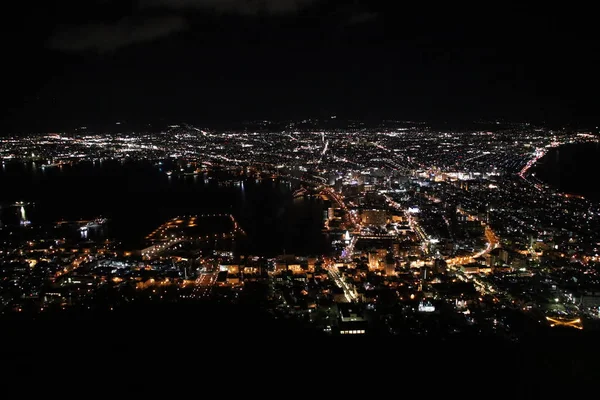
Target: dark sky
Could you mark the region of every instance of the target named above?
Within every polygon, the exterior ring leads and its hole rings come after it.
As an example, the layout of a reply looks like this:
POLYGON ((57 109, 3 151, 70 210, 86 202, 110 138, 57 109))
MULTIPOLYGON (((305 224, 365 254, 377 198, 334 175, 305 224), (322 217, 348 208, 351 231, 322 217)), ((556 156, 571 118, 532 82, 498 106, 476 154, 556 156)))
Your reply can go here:
POLYGON ((293 0, 104 0, 72 1, 66 0, 43 6, 19 5, 3 15, 5 72, 3 128, 8 129, 61 129, 84 124, 117 120, 143 121, 160 119, 198 123, 215 120, 302 118, 335 115, 352 118, 448 119, 503 118, 517 120, 595 123, 600 85, 594 9, 550 2, 535 6, 492 1, 462 6, 457 2, 377 1, 293 0))

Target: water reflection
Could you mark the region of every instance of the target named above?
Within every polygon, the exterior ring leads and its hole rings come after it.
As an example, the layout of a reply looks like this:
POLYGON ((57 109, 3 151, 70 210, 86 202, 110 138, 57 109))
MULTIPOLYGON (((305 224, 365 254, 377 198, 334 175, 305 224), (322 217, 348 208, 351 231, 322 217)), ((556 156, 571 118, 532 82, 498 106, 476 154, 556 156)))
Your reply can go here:
POLYGON ((242 179, 240 186, 240 195, 242 204, 244 204, 246 201, 246 192, 244 182, 242 179))

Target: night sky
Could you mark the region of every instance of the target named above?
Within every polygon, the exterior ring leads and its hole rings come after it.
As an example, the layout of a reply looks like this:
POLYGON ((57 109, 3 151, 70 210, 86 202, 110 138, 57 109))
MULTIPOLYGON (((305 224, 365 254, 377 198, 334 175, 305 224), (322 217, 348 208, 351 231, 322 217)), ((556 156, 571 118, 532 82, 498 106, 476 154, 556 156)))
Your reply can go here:
POLYGON ((367 119, 383 118, 448 120, 491 119, 502 118, 512 120, 596 123, 600 84, 595 10, 549 2, 533 7, 503 2, 478 2, 479 6, 437 2, 298 0, 151 0, 127 1, 90 0, 53 2, 43 6, 27 4, 14 5, 4 15, 3 59, 5 80, 2 126, 5 130, 62 129, 84 124, 117 120, 145 122, 150 120, 181 121, 193 123, 250 119, 280 119, 330 116, 367 119))

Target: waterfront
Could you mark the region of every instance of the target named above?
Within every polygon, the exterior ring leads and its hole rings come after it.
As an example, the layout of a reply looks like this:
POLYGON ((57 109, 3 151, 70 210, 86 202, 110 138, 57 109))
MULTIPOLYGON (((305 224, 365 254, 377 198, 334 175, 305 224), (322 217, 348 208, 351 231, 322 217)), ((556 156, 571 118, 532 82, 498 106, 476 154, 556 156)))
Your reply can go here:
POLYGON ((600 217, 597 206, 576 196, 558 195, 531 175, 540 160, 552 147, 598 139, 592 135, 552 134, 514 126, 505 131, 440 133, 414 129, 384 132, 376 128, 342 135, 338 130, 306 131, 277 134, 262 131, 206 132, 190 127, 175 127, 170 132, 105 134, 46 134, 26 138, 10 137, 0 143, 3 160, 0 201, 7 224, 0 232, 1 256, 0 318, 9 321, 70 314, 84 319, 95 313, 134 313, 165 305, 222 304, 253 307, 279 320, 293 320, 325 335, 423 335, 440 338, 485 336, 514 342, 550 331, 596 329, 598 317, 598 252, 600 217), (109 240, 85 240, 100 233, 127 242, 127 247, 109 240), (293 257, 325 254, 333 249, 321 232, 328 232, 336 249, 327 257, 293 257), (298 190, 300 183, 289 178, 316 185, 315 190, 298 190), (125 256, 133 249, 142 249, 142 258, 125 256), (108 223, 92 220, 99 216, 110 218, 108 223), (106 227, 95 233, 94 222, 106 227), (56 225, 57 220, 79 221, 56 225), (135 243, 146 237, 147 245, 135 243))
MULTIPOLYGON (((248 234, 247 247, 249 253, 273 256, 284 252, 303 254, 321 254, 328 251, 330 246, 321 232, 324 202, 313 198, 293 198, 292 193, 298 187, 289 182, 274 180, 259 180, 249 177, 242 177, 227 181, 204 174, 189 176, 168 176, 151 162, 132 162, 107 161, 93 163, 89 162, 42 169, 40 164, 7 163, 0 171, 0 201, 4 203, 19 201, 36 202, 31 206, 25 206, 26 217, 32 224, 49 223, 61 220, 86 220, 102 216, 110 219, 108 235, 124 243, 126 248, 138 247, 143 238, 166 220, 179 215, 224 212, 233 214, 248 234)), ((3 207, 1 218, 5 224, 18 222, 20 209, 3 207)))
POLYGON ((534 169, 536 177, 562 192, 581 195, 593 201, 600 202, 600 177, 597 172, 600 168, 600 143, 579 143, 577 144, 567 144, 552 149, 542 158, 538 162, 534 169))

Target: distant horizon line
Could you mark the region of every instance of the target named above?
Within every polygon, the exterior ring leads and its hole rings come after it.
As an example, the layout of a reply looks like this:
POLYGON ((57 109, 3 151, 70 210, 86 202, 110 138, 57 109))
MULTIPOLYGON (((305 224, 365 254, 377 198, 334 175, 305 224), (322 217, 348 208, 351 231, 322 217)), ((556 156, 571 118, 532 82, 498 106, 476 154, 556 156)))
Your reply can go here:
POLYGON ((158 125, 162 127, 167 127, 171 125, 190 125, 198 127, 207 126, 205 127, 218 126, 225 129, 228 124, 232 128, 240 125, 264 123, 274 124, 293 123, 321 123, 333 121, 337 121, 350 123, 359 122, 375 124, 379 123, 436 124, 462 126, 469 124, 528 125, 542 127, 581 129, 598 130, 599 124, 584 122, 565 121, 560 122, 537 120, 525 120, 521 118, 508 118, 504 117, 492 118, 484 117, 471 119, 465 118, 415 118, 371 117, 349 117, 341 115, 331 114, 330 116, 290 117, 266 118, 262 117, 248 118, 227 118, 198 121, 193 121, 189 119, 162 117, 141 121, 137 118, 124 118, 101 122, 96 121, 82 122, 58 123, 39 124, 46 125, 46 128, 29 126, 25 126, 21 129, 18 129, 19 123, 15 123, 10 127, 0 127, 0 134, 22 134, 68 132, 84 128, 89 129, 104 129, 111 127, 132 125, 137 127, 158 125))

